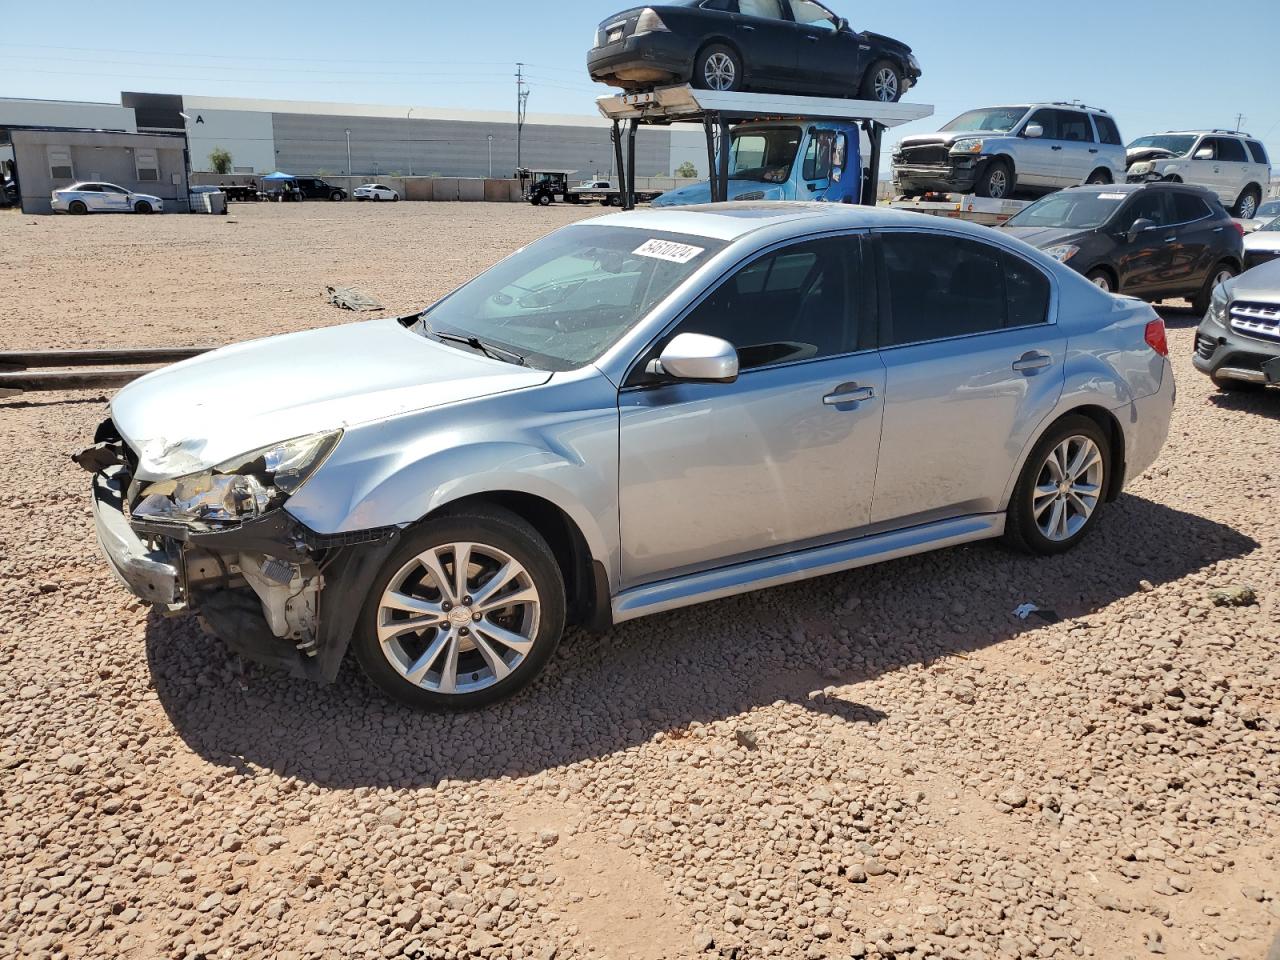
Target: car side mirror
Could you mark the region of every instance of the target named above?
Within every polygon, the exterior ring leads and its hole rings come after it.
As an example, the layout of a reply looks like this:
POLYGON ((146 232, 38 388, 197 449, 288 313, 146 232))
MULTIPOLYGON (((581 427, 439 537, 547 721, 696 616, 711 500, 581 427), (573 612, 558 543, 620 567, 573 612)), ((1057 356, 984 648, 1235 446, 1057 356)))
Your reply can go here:
POLYGON ((1210 148, 1205 148, 1196 152, 1194 158, 1198 160, 1214 160, 1213 150, 1210 148))
POLYGON ((737 351, 731 343, 720 338, 696 333, 681 333, 671 340, 663 350, 658 358, 648 364, 645 372, 682 381, 712 383, 731 383, 737 380, 739 372, 739 361, 737 351))
POLYGON ((838 17, 836 20, 836 26, 837 32, 852 32, 849 21, 843 17, 838 17))
POLYGON ((1138 218, 1131 226, 1127 234, 1128 241, 1132 243, 1143 233, 1157 226, 1152 220, 1145 218, 1138 218))
POLYGON ((1042 138, 1044 134, 1044 129, 1042 125, 1037 123, 1027 124, 1024 130, 1024 135, 1026 138, 1037 139, 1042 138))

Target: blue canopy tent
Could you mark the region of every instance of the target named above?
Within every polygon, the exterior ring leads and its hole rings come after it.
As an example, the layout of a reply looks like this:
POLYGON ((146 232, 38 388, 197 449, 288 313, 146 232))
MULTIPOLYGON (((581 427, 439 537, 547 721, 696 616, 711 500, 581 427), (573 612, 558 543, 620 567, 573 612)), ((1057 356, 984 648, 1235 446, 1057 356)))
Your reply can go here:
POLYGON ((292 181, 296 179, 294 176, 278 171, 262 177, 262 181, 271 181, 275 182, 286 181, 292 181))
POLYGON ((296 185, 296 178, 292 175, 279 171, 261 177, 265 193, 271 199, 280 200, 300 200, 302 196, 296 185))

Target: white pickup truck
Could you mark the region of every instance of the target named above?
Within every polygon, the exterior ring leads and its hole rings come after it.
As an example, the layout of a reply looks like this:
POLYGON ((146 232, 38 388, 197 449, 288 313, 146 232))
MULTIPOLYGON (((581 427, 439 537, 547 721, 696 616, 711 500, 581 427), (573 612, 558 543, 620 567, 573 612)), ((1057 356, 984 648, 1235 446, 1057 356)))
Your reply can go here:
MULTIPOLYGON (((598 201, 607 206, 622 206, 622 198, 618 188, 609 180, 602 179, 585 182, 568 190, 565 197, 567 203, 580 203, 598 201)), ((635 198, 637 203, 649 202, 660 195, 660 191, 637 191, 635 198)))

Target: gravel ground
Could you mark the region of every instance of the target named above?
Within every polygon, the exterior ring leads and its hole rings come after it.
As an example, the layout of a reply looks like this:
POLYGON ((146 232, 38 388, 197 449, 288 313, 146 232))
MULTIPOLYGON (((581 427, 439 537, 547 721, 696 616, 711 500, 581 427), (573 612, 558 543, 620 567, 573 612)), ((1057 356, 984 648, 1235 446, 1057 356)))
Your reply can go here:
MULTIPOLYGON (((237 661, 187 619, 157 619, 112 581, 94 550, 84 476, 66 461, 103 415, 103 397, 80 393, 0 399, 0 643, 6 668, 0 676, 0 955, 123 957, 731 958, 1264 957, 1280 925, 1280 508, 1280 396, 1220 396, 1190 365, 1194 317, 1169 310, 1180 399, 1165 456, 1108 510, 1096 534, 1069 557, 1029 560, 988 544, 955 549, 625 624, 602 638, 571 633, 547 674, 516 700, 470 716, 415 715, 380 698, 350 666, 332 688, 311 687, 237 661), (1010 611, 1027 600, 1053 613, 1020 621, 1010 611)), ((350 319, 322 302, 325 283, 356 284, 394 309, 428 301, 522 242, 583 214, 562 207, 313 204, 235 208, 232 217, 0 218, 0 302, 6 347, 216 343, 350 319)))

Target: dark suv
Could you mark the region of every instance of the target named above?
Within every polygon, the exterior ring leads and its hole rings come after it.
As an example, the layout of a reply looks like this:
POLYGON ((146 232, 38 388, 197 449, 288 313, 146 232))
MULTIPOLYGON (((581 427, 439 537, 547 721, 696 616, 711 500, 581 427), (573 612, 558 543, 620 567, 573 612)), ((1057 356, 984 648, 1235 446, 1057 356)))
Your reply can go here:
POLYGON ((319 178, 297 177, 295 182, 302 193, 305 199, 327 199, 333 201, 341 201, 347 198, 346 191, 319 178))
POLYGON ((1225 211, 1214 193, 1203 188, 1170 183, 1088 185, 1067 189, 1038 200, 1008 221, 1002 228, 1076 270, 1103 289, 1152 301, 1182 297, 1192 299, 1198 312, 1206 310, 1215 287, 1241 273, 1243 261, 1243 230, 1225 211))
POLYGON ((1210 376, 1221 391, 1258 389, 1265 385, 1280 386, 1280 259, 1252 269, 1215 289, 1209 306, 1197 331, 1193 361, 1195 368, 1210 376))

